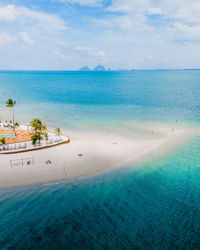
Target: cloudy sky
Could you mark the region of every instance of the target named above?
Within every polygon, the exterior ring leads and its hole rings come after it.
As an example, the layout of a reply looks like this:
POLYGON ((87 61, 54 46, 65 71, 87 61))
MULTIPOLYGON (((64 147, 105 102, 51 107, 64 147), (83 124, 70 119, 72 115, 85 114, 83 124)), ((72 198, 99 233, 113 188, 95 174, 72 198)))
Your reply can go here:
POLYGON ((98 64, 102 64, 113 69, 133 69, 180 68, 200 68, 200 0, 0 0, 0 69, 68 70, 77 69, 84 65, 92 67, 98 64))

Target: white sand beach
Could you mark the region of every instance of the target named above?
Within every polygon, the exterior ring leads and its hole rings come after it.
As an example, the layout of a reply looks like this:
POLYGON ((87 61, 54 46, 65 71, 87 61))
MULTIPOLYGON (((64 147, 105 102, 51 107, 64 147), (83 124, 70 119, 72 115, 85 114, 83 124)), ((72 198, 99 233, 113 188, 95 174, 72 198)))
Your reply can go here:
POLYGON ((181 146, 184 142, 188 141, 199 133, 199 128, 194 128, 177 126, 174 131, 168 126, 158 125, 154 124, 150 126, 138 124, 134 126, 132 136, 116 133, 73 131, 65 131, 64 133, 72 139, 70 143, 46 149, 30 152, 6 155, 0 155, 0 188, 21 185, 27 185, 67 179, 68 180, 79 178, 88 177, 113 170, 127 165, 131 163, 137 165, 158 158, 181 146))

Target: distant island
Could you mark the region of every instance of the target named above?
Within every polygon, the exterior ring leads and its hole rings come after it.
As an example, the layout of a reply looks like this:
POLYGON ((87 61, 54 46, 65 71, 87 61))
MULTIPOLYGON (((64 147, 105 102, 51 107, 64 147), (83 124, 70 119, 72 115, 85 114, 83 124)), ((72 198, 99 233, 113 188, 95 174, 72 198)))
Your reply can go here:
POLYGON ((78 70, 80 71, 90 71, 91 69, 87 66, 83 66, 83 67, 78 70))
MULTIPOLYGON (((79 71, 106 71, 106 68, 102 65, 97 65, 95 68, 91 69, 87 66, 84 66, 79 69, 79 71)), ((110 70, 110 69, 111 68, 107 69, 110 70)))
POLYGON ((91 68, 88 66, 84 66, 79 69, 79 71, 102 71, 100 72, 105 71, 133 71, 131 72, 138 71, 183 71, 200 70, 200 69, 197 68, 193 69, 186 69, 188 68, 184 69, 173 68, 167 69, 162 68, 152 69, 133 69, 135 68, 129 69, 118 69, 112 70, 114 69, 108 68, 107 69, 102 65, 97 65, 96 67, 92 68, 91 68))
POLYGON ((91 68, 88 66, 84 66, 79 69, 79 71, 135 71, 135 69, 118 69, 114 70, 110 68, 110 67, 106 69, 103 65, 97 65, 96 67, 92 68, 91 68))

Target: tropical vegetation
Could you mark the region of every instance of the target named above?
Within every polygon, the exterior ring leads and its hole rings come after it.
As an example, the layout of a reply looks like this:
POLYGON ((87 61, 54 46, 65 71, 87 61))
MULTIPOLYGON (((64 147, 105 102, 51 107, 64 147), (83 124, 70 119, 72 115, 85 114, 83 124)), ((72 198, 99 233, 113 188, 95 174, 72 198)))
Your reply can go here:
POLYGON ((2 144, 5 144, 5 138, 1 138, 0 141, 2 144))
POLYGON ((12 120, 13 126, 15 124, 15 120, 14 107, 16 105, 16 101, 11 100, 13 99, 8 99, 6 103, 6 107, 11 108, 12 108, 13 116, 13 122, 12 120))
POLYGON ((57 135, 59 136, 61 133, 61 129, 59 128, 57 128, 54 130, 57 135))
POLYGON ((43 138, 44 135, 47 141, 48 139, 48 133, 46 132, 47 130, 47 128, 39 118, 35 118, 30 122, 30 126, 34 129, 35 133, 31 138, 32 142, 33 146, 34 145, 38 142, 40 145, 40 143, 43 138))

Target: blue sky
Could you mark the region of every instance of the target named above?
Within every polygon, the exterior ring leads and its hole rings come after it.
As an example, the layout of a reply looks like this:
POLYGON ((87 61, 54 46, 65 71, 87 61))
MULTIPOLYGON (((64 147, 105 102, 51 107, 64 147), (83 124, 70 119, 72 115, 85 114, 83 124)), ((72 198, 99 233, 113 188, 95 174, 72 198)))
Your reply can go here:
POLYGON ((200 68, 200 1, 192 0, 91 0, 1 0, 0 5, 0 69, 12 69, 26 70, 30 69, 37 70, 70 70, 77 69, 84 65, 93 67, 98 64, 102 64, 113 69, 131 69, 184 68, 200 68))

